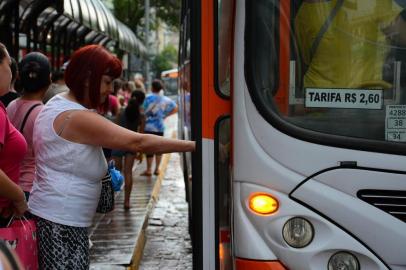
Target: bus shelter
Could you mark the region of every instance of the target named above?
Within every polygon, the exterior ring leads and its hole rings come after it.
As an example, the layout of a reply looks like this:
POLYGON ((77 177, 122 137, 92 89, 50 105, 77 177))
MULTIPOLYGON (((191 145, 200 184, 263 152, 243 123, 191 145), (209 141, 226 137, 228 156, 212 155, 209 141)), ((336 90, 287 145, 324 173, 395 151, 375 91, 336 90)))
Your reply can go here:
POLYGON ((74 50, 86 44, 99 44, 108 48, 114 47, 124 53, 132 54, 141 57, 146 53, 146 49, 142 43, 128 27, 115 18, 111 11, 99 0, 43 0, 39 1, 31 0, 0 0, 0 41, 4 43, 13 57, 20 59, 23 54, 35 50, 39 50, 48 55, 54 69, 60 68, 74 50))

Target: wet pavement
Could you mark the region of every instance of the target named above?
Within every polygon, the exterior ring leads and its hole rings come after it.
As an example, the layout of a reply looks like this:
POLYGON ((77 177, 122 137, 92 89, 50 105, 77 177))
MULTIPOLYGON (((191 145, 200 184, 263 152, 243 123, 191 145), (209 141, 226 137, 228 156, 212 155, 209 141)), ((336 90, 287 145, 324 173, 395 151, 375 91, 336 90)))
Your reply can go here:
POLYGON ((162 183, 158 201, 149 217, 148 226, 146 230, 146 243, 139 270, 156 270, 160 269, 171 270, 184 270, 192 269, 192 250, 190 238, 188 231, 188 207, 185 198, 185 193, 183 175, 180 166, 180 159, 179 154, 172 154, 167 169, 164 179, 162 183))
POLYGON ((134 167, 135 173, 133 189, 131 196, 131 206, 130 210, 124 210, 123 206, 124 196, 123 190, 115 197, 115 208, 112 212, 105 214, 96 214, 93 224, 90 230, 91 247, 90 252, 91 269, 124 269, 128 266, 132 265, 134 260, 134 253, 137 248, 137 244, 139 245, 138 250, 144 243, 138 240, 142 234, 143 227, 147 225, 148 212, 151 205, 150 201, 152 192, 156 181, 156 177, 149 178, 138 175, 145 170, 145 164, 142 164, 137 167, 134 167))
MULTIPOLYGON (((133 169, 134 181, 131 197, 131 207, 130 211, 125 211, 123 206, 124 194, 123 190, 116 195, 115 202, 115 208, 112 212, 105 214, 96 214, 93 224, 89 231, 91 243, 90 256, 90 269, 104 270, 127 269, 140 269, 147 270, 166 269, 170 270, 183 269, 192 269, 192 252, 187 222, 188 218, 187 204, 185 198, 183 177, 180 166, 180 157, 178 153, 164 155, 161 164, 161 172, 160 176, 145 177, 139 176, 145 169, 145 163, 135 165, 133 169)), ((166 120, 167 129, 165 133, 167 137, 173 137, 177 124, 176 114, 166 120)))

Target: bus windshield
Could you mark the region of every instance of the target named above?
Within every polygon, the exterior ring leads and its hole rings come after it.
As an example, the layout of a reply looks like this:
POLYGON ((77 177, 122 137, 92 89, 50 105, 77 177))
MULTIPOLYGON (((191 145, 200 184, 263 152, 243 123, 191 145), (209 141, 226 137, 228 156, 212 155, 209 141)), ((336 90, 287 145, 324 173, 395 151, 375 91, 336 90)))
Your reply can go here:
POLYGON ((257 47, 249 52, 256 60, 257 66, 266 68, 255 79, 260 84, 267 80, 266 85, 254 88, 260 98, 254 102, 260 102, 294 125, 310 130, 328 134, 383 141, 406 142, 406 14, 402 1, 392 0, 304 0, 290 1, 266 0, 254 5, 254 9, 261 10, 259 18, 251 18, 251 26, 260 30, 269 44, 257 47))

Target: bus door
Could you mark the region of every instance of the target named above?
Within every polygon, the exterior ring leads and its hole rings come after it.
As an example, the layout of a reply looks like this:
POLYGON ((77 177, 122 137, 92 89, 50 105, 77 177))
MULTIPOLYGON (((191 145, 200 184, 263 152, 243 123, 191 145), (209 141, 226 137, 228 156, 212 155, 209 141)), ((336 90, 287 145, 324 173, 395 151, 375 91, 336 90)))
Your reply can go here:
POLYGON ((298 269, 302 270, 337 269, 406 269, 406 258, 403 251, 406 238, 406 106, 406 76, 403 56, 405 28, 403 1, 387 0, 337 0, 331 1, 257 0, 253 1, 237 1, 234 50, 232 151, 233 165, 232 169, 233 225, 232 235, 236 269, 298 269))
POLYGON ((202 96, 202 221, 202 246, 203 264, 201 269, 220 269, 225 270, 232 269, 230 244, 230 164, 231 142, 231 66, 233 26, 233 15, 234 9, 233 0, 222 0, 218 1, 201 1, 201 40, 202 48, 201 52, 202 96))
POLYGON ((190 227, 193 249, 193 261, 194 269, 211 270, 232 269, 230 245, 230 170, 231 136, 231 69, 233 24, 233 14, 234 8, 232 0, 189 1, 183 0, 180 46, 179 80, 180 84, 180 123, 179 127, 181 138, 197 140, 197 149, 190 158, 187 154, 183 155, 183 169, 185 177, 187 196, 189 204, 190 227))

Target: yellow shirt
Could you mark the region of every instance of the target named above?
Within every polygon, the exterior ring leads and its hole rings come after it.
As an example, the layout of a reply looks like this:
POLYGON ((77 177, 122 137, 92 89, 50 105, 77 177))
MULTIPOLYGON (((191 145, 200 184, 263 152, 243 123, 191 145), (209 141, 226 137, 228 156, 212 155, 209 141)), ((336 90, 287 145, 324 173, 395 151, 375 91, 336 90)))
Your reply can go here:
POLYGON ((382 80, 382 66, 389 50, 388 41, 382 30, 396 19, 402 8, 393 0, 346 0, 323 36, 310 64, 310 49, 320 29, 336 4, 337 0, 316 3, 303 2, 295 19, 296 36, 303 60, 309 67, 304 77, 304 87, 339 88, 388 88, 392 85, 382 80))

